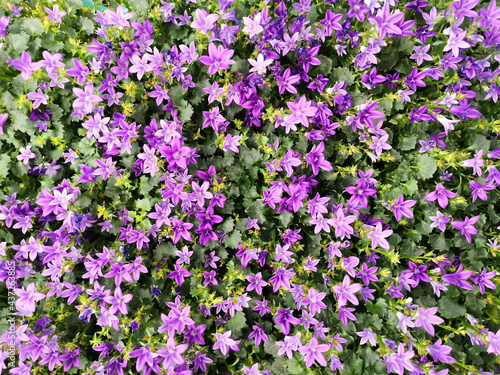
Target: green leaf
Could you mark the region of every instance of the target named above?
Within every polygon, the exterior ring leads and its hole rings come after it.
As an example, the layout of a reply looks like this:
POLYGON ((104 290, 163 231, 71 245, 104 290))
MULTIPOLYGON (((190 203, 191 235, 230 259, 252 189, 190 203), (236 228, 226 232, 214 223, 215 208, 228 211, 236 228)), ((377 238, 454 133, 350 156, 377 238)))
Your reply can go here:
POLYGON ((405 184, 403 188, 403 193, 406 195, 412 195, 419 191, 417 180, 412 179, 405 183, 405 184))
POLYGON ((180 115, 179 119, 184 122, 189 122, 191 119, 194 112, 193 107, 189 104, 186 101, 186 104, 180 108, 179 109, 180 111, 180 115))
POLYGON ((366 346, 364 350, 361 351, 362 355, 363 353, 363 358, 366 364, 371 365, 372 365, 380 361, 380 356, 375 352, 368 346, 366 346))
POLYGON ((143 209, 141 210, 148 211, 152 208, 153 204, 148 198, 142 198, 144 199, 137 200, 135 203, 135 208, 138 210, 143 209))
POLYGON ((367 310, 373 314, 381 316, 384 316, 387 310, 388 306, 384 298, 380 298, 376 300, 378 301, 374 304, 370 301, 367 302, 366 306, 367 310))
POLYGON ((471 148, 478 152, 482 149, 486 155, 489 152, 491 143, 484 135, 475 135, 472 139, 472 143, 471 148))
POLYGON ((7 35, 7 41, 10 48, 10 52, 14 55, 19 54, 24 51, 28 49, 27 46, 29 39, 29 35, 23 32, 21 33, 13 34, 11 33, 7 35))
POLYGON ((417 158, 418 166, 420 170, 420 176, 424 179, 428 179, 432 177, 436 171, 437 169, 437 164, 435 160, 431 157, 427 155, 418 155, 417 158))
POLYGON ((79 20, 81 28, 81 30, 85 32, 87 34, 93 34, 94 32, 94 22, 93 22, 89 19, 85 17, 80 17, 79 20))
POLYGON ((44 32, 40 19, 36 18, 33 19, 31 18, 27 19, 24 19, 22 25, 22 29, 31 33, 35 35, 42 35, 44 32))
POLYGON ((435 249, 441 251, 446 251, 450 248, 451 242, 445 238, 444 234, 442 233, 438 235, 433 235, 429 236, 429 243, 432 244, 433 249, 435 249))
POLYGON ((332 79, 338 81, 344 81, 348 84, 346 85, 351 85, 354 81, 354 77, 351 73, 349 69, 345 67, 338 67, 332 70, 332 79))
POLYGON ((239 311, 237 311, 227 324, 226 326, 228 330, 231 330, 231 338, 234 339, 238 339, 241 335, 241 333, 242 329, 246 327, 246 318, 244 313, 239 311))
POLYGON ((228 218, 220 225, 219 230, 220 230, 227 233, 231 232, 234 228, 234 221, 232 218, 228 218))
POLYGON ((403 151, 406 151, 411 150, 415 147, 417 140, 417 136, 413 135, 411 136, 401 138, 399 149, 403 151))
POLYGON ((467 294, 466 299, 465 306, 472 314, 477 315, 481 315, 482 310, 485 308, 487 303, 483 300, 476 297, 475 295, 471 294, 467 294))
POLYGON ((295 375, 302 374, 305 372, 304 367, 302 363, 294 357, 293 356, 292 360, 288 360, 286 365, 288 373, 295 375))
POLYGON ((318 55, 317 57, 320 61, 321 63, 318 67, 318 74, 321 74, 325 76, 327 76, 331 73, 333 63, 331 59, 327 57, 322 55, 318 55))
POLYGON ((246 168, 250 168, 253 164, 262 159, 263 155, 256 149, 242 149, 241 153, 240 151, 242 161, 243 161, 244 165, 246 168))
POLYGON ((225 245, 229 247, 234 249, 238 247, 237 246, 241 241, 242 236, 240 232, 236 230, 228 237, 224 238, 223 243, 225 245))
POLYGON ((149 4, 147 0, 136 0, 134 1, 129 3, 132 10, 138 14, 139 15, 146 15, 147 12, 149 8, 149 4))
POLYGON ((11 162, 11 158, 8 155, 4 154, 0 154, 0 177, 6 177, 9 173, 9 166, 11 162))
POLYGON ((466 309, 461 305, 455 302, 454 300, 447 296, 443 296, 440 300, 438 306, 439 304, 439 311, 442 317, 449 319, 458 318, 456 317, 462 316, 466 313, 466 309))

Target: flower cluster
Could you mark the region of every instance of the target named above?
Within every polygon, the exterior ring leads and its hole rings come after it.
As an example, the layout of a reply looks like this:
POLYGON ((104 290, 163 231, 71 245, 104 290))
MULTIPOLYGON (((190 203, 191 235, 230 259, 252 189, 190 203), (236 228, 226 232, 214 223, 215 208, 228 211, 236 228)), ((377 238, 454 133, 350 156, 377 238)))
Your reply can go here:
POLYGON ((117 5, 42 0, 35 3, 0 4, 0 240, 0 280, 14 277, 15 303, 0 302, 0 307, 17 315, 15 334, 7 332, 0 337, 0 372, 9 366, 12 374, 27 374, 33 369, 107 375, 134 372, 146 374, 242 373, 246 375, 341 371, 352 373, 445 374, 459 372, 490 374, 499 371, 494 358, 500 355, 499 299, 498 290, 500 151, 500 107, 500 10, 495 1, 457 0, 447 4, 424 1, 335 0, 182 2, 140 1, 117 5), (6 364, 7 350, 15 347, 19 362, 6 364), (11 259, 17 264, 12 272, 6 265, 11 259))

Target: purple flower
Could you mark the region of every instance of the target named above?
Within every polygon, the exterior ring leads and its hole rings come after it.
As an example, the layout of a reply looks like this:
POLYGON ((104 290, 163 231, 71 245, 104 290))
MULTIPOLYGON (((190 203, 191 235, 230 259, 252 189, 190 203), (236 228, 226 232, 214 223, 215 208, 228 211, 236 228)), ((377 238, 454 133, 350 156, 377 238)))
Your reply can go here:
POLYGON ((175 280, 178 285, 182 285, 183 281, 184 283, 184 278, 187 277, 191 276, 191 273, 187 270, 183 268, 180 264, 176 264, 173 272, 169 273, 168 278, 175 278, 175 280))
POLYGON ((490 332, 488 332, 487 340, 488 344, 487 351, 489 353, 493 353, 498 356, 499 354, 500 356, 500 331, 499 329, 496 333, 490 332))
POLYGON ((5 17, 0 17, 0 37, 6 37, 7 30, 9 26, 10 18, 10 16, 3 16, 5 17))
POLYGON ((389 138, 389 134, 386 134, 379 137, 380 136, 373 136, 372 139, 373 142, 369 145, 369 148, 373 150, 376 155, 379 156, 382 154, 383 150, 387 150, 392 149, 392 145, 391 147, 387 142, 389 138))
POLYGON ((73 102, 73 106, 75 109, 79 108, 83 108, 86 113, 91 113, 93 109, 93 104, 103 101, 102 97, 98 95, 94 95, 94 88, 93 84, 87 84, 83 90, 74 86, 73 91, 77 96, 77 99, 73 102))
POLYGON ((31 100, 33 101, 33 109, 39 108, 40 104, 48 105, 47 101, 48 97, 46 94, 45 94, 39 89, 38 88, 37 92, 32 92, 28 93, 27 97, 31 100))
POLYGON ((266 286, 268 284, 266 281, 262 280, 262 276, 261 272, 258 272, 255 276, 251 276, 251 275, 247 276, 247 280, 249 284, 246 289, 246 291, 251 291, 255 289, 256 290, 257 294, 262 295, 262 287, 266 286))
POLYGON ((375 67, 371 70, 370 74, 364 74, 361 78, 362 81, 365 86, 369 90, 373 90, 375 87, 377 83, 382 83, 386 81, 386 77, 385 77, 381 75, 377 75, 377 68, 375 67))
POLYGON ((385 249, 389 249, 390 247, 388 242, 385 238, 389 237, 393 232, 392 230, 383 230, 381 223, 377 223, 374 231, 368 233, 368 237, 372 239, 371 247, 374 249, 379 245, 385 249))
MULTIPOLYGON (((151 64, 147 63, 151 61, 151 56, 148 54, 143 54, 142 58, 136 55, 132 56, 131 60, 132 64, 132 65, 129 69, 130 74, 131 73, 136 73, 137 75, 138 80, 140 81, 145 73, 153 70, 153 68, 151 64)), ((158 103, 158 98, 157 101, 158 103)))
POLYGON ((195 13, 196 13, 197 20, 191 23, 191 27, 195 29, 199 29, 203 35, 205 34, 214 27, 216 23, 220 16, 216 14, 208 14, 205 10, 201 9, 196 9, 195 13))
POLYGON ((76 77, 78 83, 83 83, 86 79, 89 74, 89 69, 81 63, 78 59, 74 59, 73 62, 74 68, 72 69, 68 69, 66 72, 67 75, 71 77, 76 77))
POLYGON ((417 66, 421 65, 425 59, 427 61, 432 61, 433 59, 427 52, 429 51, 430 47, 430 45, 424 45, 423 47, 415 46, 414 47, 415 53, 410 56, 411 59, 416 59, 417 61, 417 66))
POLYGON ((21 56, 21 60, 16 59, 11 61, 12 66, 18 70, 20 70, 23 78, 25 81, 29 80, 33 72, 34 71, 39 69, 40 67, 40 63, 32 63, 31 56, 26 52, 24 50, 21 56))
POLYGON ((473 275, 473 271, 463 271, 463 266, 461 263, 456 272, 443 275, 442 279, 445 282, 466 290, 473 290, 473 286, 468 282, 464 281, 473 275))
POLYGON ((312 105, 312 101, 308 101, 304 95, 297 99, 293 102, 288 102, 286 103, 288 107, 292 112, 290 119, 293 122, 298 123, 302 123, 305 127, 309 127, 309 122, 308 117, 312 117, 317 113, 317 108, 312 105))
POLYGON ((436 343, 427 347, 428 354, 429 353, 432 357, 435 362, 439 361, 443 363, 453 363, 457 361, 449 355, 452 349, 452 348, 446 345, 442 345, 442 341, 440 338, 436 343))
POLYGON ((343 322, 344 326, 347 326, 348 322, 348 320, 357 321, 357 319, 353 313, 351 313, 355 311, 355 308, 349 308, 344 306, 340 306, 339 309, 339 320, 343 322))
POLYGON ((473 197, 472 203, 473 202, 475 202, 477 198, 479 198, 484 201, 487 201, 488 197, 486 193, 486 191, 494 190, 495 186, 494 185, 486 184, 481 184, 475 181, 471 181, 470 183, 470 187, 472 191, 473 197))
POLYGON ((364 328, 362 332, 356 332, 356 334, 362 338, 360 342, 360 345, 364 345, 365 343, 369 341, 371 346, 375 346, 376 344, 377 335, 369 328, 364 328))
POLYGON ((294 312, 289 309, 279 309, 276 316, 276 324, 281 326, 283 332, 286 336, 290 331, 290 324, 297 325, 301 323, 300 319, 296 318, 292 315, 293 313, 294 312))
POLYGON ((396 218, 398 222, 401 220, 402 216, 403 215, 409 218, 413 218, 414 217, 412 212, 409 208, 415 206, 416 202, 417 201, 413 200, 404 201, 404 198, 405 197, 401 196, 392 204, 391 208, 394 212, 396 218))
POLYGON ((6 114, 0 114, 0 135, 4 135, 3 127, 8 118, 8 115, 6 114))
POLYGON ((220 69, 228 69, 230 65, 235 64, 235 61, 230 58, 234 55, 234 50, 229 50, 221 46, 217 46, 211 41, 208 48, 209 56, 201 56, 198 60, 203 64, 209 66, 209 74, 212 75, 216 73, 220 69))
POLYGON ((326 309, 327 307, 322 301, 326 296, 325 292, 318 293, 314 288, 310 288, 308 294, 308 298, 306 298, 301 302, 305 306, 309 306, 309 312, 313 315, 317 314, 316 313, 321 311, 321 309, 326 309))
POLYGON ((26 289, 23 287, 20 289, 16 288, 14 291, 19 298, 16 301, 16 308, 20 311, 25 311, 33 313, 36 309, 36 302, 37 302, 45 298, 45 294, 36 291, 35 283, 30 283, 26 289))
POLYGON ((465 236, 469 244, 470 242, 471 244, 471 235, 477 234, 478 232, 474 225, 480 218, 480 215, 479 215, 472 218, 470 220, 468 216, 467 215, 464 221, 453 221, 452 224, 453 227, 461 232, 461 234, 465 236))
MULTIPOLYGON (((389 33, 397 35, 402 35, 402 31, 397 25, 402 21, 404 21, 404 13, 401 12, 392 14, 390 12, 390 7, 388 2, 377 12, 377 16, 373 18, 374 23, 376 23, 378 27, 378 31, 382 40, 389 33)), ((372 22, 372 19, 369 20, 372 22)))
POLYGON ((237 345, 239 344, 241 340, 236 340, 236 341, 231 338, 231 330, 230 330, 223 333, 216 333, 216 341, 213 347, 214 351, 215 350, 219 349, 222 353, 224 355, 228 354, 229 350, 231 349, 235 351, 239 351, 239 349, 237 345))
POLYGON ((46 11, 49 19, 52 20, 57 23, 62 24, 62 19, 60 18, 68 14, 67 13, 63 11, 59 11, 59 7, 56 3, 54 6, 52 10, 46 7, 44 8, 46 11))
POLYGON ((445 321, 441 318, 436 316, 435 315, 438 309, 437 307, 433 307, 428 309, 420 308, 417 313, 417 317, 414 323, 415 327, 419 327, 424 326, 425 330, 431 335, 434 336, 435 331, 433 325, 442 323, 445 321))
POLYGON ((384 357, 384 362, 387 366, 387 371, 390 372, 394 371, 401 375, 404 373, 405 367, 409 371, 415 371, 415 365, 409 360, 414 357, 414 351, 412 350, 405 352, 405 344, 400 343, 398 347, 398 353, 394 352, 388 357, 384 357))
POLYGON ((240 144, 241 136, 234 136, 234 138, 231 134, 227 134, 224 140, 223 147, 224 151, 230 150, 236 153, 239 153, 239 148, 238 148, 240 144))
POLYGON ((301 354, 305 355, 306 367, 308 368, 312 366, 316 361, 322 366, 327 366, 326 359, 322 353, 329 351, 329 345, 325 344, 319 344, 316 338, 313 337, 308 345, 304 345, 299 348, 301 354))
POLYGON ((338 301, 339 306, 347 305, 347 300, 356 305, 360 304, 357 298, 354 294, 361 290, 362 286, 358 283, 351 284, 351 280, 350 280, 349 276, 345 275, 342 284, 334 286, 333 289, 335 291, 338 301))
POLYGON ((448 199, 452 199, 456 197, 458 195, 448 190, 441 184, 437 184, 436 187, 435 192, 430 193, 424 198, 428 201, 433 201, 438 200, 438 203, 442 209, 446 208, 448 204, 448 199))
POLYGON ((357 277, 362 279, 365 286, 369 285, 370 281, 375 281, 375 282, 379 280, 375 273, 378 269, 378 267, 370 267, 369 269, 367 263, 363 263, 361 267, 361 269, 359 273, 358 271, 357 277))
POLYGON ((248 339, 250 339, 254 338, 255 340, 255 346, 257 347, 260 345, 261 341, 268 342, 269 342, 269 339, 264 330, 262 326, 263 325, 258 324, 258 325, 252 325, 253 331, 248 337, 248 339))
MULTIPOLYGON (((466 37, 467 31, 464 31, 457 35, 454 31, 450 31, 449 38, 447 43, 443 50, 443 52, 452 51, 454 57, 458 57, 460 53, 460 49, 466 49, 470 47, 470 44, 464 40, 466 37)), ((454 6, 456 5, 455 3, 454 6)))
POLYGON ((496 285, 491 281, 492 278, 496 276, 496 271, 487 272, 486 268, 484 268, 481 273, 476 273, 471 276, 471 280, 480 287, 481 294, 485 294, 485 287, 491 289, 495 290, 496 289, 496 285))
POLYGON ((389 289, 386 290, 386 294, 387 293, 390 295, 391 299, 400 298, 404 298, 404 296, 401 292, 401 285, 397 287, 395 286, 391 283, 389 289))
POLYGON ((134 17, 134 13, 127 12, 126 14, 125 8, 123 5, 119 5, 117 8, 116 12, 110 10, 106 10, 106 14, 109 25, 116 25, 119 29, 128 28, 130 27, 130 22, 129 24, 128 19, 130 19, 134 17))
POLYGON ((26 167, 28 164, 30 159, 36 158, 36 156, 31 150, 31 145, 27 145, 26 148, 22 147, 20 149, 20 155, 17 156, 17 160, 23 161, 23 163, 26 167))
POLYGON ((79 349, 77 348, 73 350, 69 351, 66 347, 65 350, 65 354, 59 355, 59 359, 64 362, 64 371, 68 371, 71 367, 80 367, 79 354, 79 349))

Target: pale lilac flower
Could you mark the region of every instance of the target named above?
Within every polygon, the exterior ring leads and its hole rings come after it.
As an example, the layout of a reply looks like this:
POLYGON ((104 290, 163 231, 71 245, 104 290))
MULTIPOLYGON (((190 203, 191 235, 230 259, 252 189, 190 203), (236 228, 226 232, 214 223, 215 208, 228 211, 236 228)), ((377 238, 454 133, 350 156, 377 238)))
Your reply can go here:
POLYGON ((442 341, 440 338, 436 343, 427 347, 427 350, 429 354, 433 357, 434 362, 438 362, 439 361, 443 363, 453 363, 457 361, 449 355, 452 349, 452 348, 446 345, 442 345, 442 341))
POLYGON ((465 236, 469 244, 470 242, 471 244, 471 235, 477 234, 478 232, 474 225, 480 218, 480 215, 474 217, 469 219, 467 215, 464 221, 453 221, 452 224, 453 227, 461 232, 461 234, 465 236))
POLYGON ((448 216, 444 215, 439 211, 437 211, 436 216, 430 216, 429 218, 433 221, 430 226, 433 227, 437 227, 443 232, 444 232, 446 228, 446 224, 451 220, 448 216))
POLYGON ((120 29, 126 28, 130 27, 130 24, 128 20, 134 17, 134 13, 127 12, 126 14, 125 8, 123 5, 119 5, 117 8, 116 12, 112 11, 108 9, 106 11, 106 15, 108 22, 109 25, 115 25, 120 29))
POLYGON ((475 154, 473 159, 469 159, 462 162, 462 166, 469 167, 473 168, 473 175, 477 175, 481 176, 482 172, 481 168, 484 164, 484 160, 481 159, 481 158, 483 154, 483 149, 482 149, 477 153, 475 154))
POLYGON ((229 354, 228 353, 230 349, 231 349, 235 351, 239 351, 239 349, 237 345, 240 343, 240 340, 236 340, 236 341, 231 338, 231 330, 230 330, 223 333, 216 333, 216 341, 213 347, 214 351, 215 350, 219 349, 223 355, 229 354))
POLYGON ((438 309, 437 307, 433 307, 428 309, 420 308, 417 313, 417 317, 414 323, 416 327, 424 326, 425 330, 431 335, 434 336, 435 331, 433 325, 443 323, 444 321, 443 319, 435 315, 438 309))
POLYGON ((23 161, 23 163, 26 167, 28 165, 29 159, 37 158, 36 157, 36 156, 31 150, 31 145, 27 145, 26 148, 22 147, 20 149, 20 155, 17 156, 17 160, 23 161))
POLYGON ((46 11, 49 19, 52 20, 57 23, 62 24, 62 19, 60 18, 68 14, 67 13, 63 11, 59 11, 59 7, 56 3, 53 8, 51 11, 51 9, 46 7, 44 8, 46 11))
POLYGON ((405 197, 401 196, 392 204, 391 209, 394 211, 395 217, 398 222, 401 220, 402 216, 403 215, 409 218, 413 218, 414 216, 411 210, 410 211, 410 207, 412 207, 416 204, 416 200, 410 200, 404 201, 404 198, 405 197))
POLYGON ((16 301, 16 308, 19 310, 24 310, 28 311, 32 313, 36 311, 36 302, 37 302, 45 298, 45 294, 36 291, 35 283, 30 283, 26 289, 23 287, 20 289, 16 288, 14 291, 19 298, 16 301))
POLYGON ((39 63, 32 63, 31 56, 25 51, 23 51, 21 56, 21 60, 16 59, 11 61, 12 66, 16 69, 21 71, 22 76, 25 81, 29 80, 33 72, 37 70, 41 67, 39 63))
POLYGON ((199 29, 203 34, 205 34, 214 27, 216 23, 220 16, 216 14, 209 14, 203 9, 196 9, 195 13, 196 13, 197 20, 191 23, 191 27, 195 29, 199 29))
POLYGON ((327 366, 326 359, 322 353, 329 351, 329 345, 325 344, 319 344, 316 338, 312 337, 309 345, 304 345, 299 348, 301 354, 305 355, 306 367, 308 368, 312 366, 316 361, 322 366, 327 366))
POLYGON ((349 301, 355 305, 359 305, 359 301, 355 295, 355 293, 361 290, 362 286, 358 283, 351 284, 351 280, 350 280, 349 276, 345 275, 342 284, 334 286, 333 289, 337 296, 339 306, 347 305, 347 301, 349 301))
POLYGON ((268 66, 273 63, 274 59, 265 59, 264 61, 264 56, 260 53, 259 52, 257 59, 258 60, 252 59, 248 59, 248 61, 252 66, 252 68, 248 71, 253 72, 255 72, 259 74, 263 74, 266 72, 267 66, 268 66))
POLYGON ((496 333, 490 332, 488 332, 487 340, 488 344, 487 351, 489 353, 493 353, 498 356, 500 356, 500 331, 499 329, 496 333))
POLYGON ((41 89, 38 89, 37 92, 32 92, 28 93, 27 97, 31 100, 33 101, 33 109, 39 108, 40 104, 48 105, 47 101, 48 97, 46 94, 42 93, 41 89))
POLYGON ((382 247, 386 249, 387 249, 391 248, 388 242, 385 238, 389 237, 393 232, 392 230, 383 230, 381 223, 377 223, 374 231, 368 233, 368 237, 372 239, 371 247, 374 249, 378 246, 380 245, 382 247))
POLYGON ((399 320, 399 322, 397 326, 397 328, 401 329, 403 333, 407 334, 407 327, 415 327, 415 325, 413 321, 412 322, 411 317, 405 315, 400 312, 397 312, 396 314, 399 320))
POLYGON ((245 33, 249 33, 250 38, 251 38, 256 35, 261 33, 265 29, 260 25, 262 16, 261 13, 256 13, 258 14, 254 16, 253 20, 249 17, 243 17, 243 21, 245 25, 245 27, 241 30, 245 33))
POLYGON ((223 143, 223 147, 224 151, 230 150, 236 153, 239 153, 239 143, 241 139, 241 136, 237 136, 233 137, 231 134, 227 134, 225 138, 223 143))
POLYGON ((369 341, 371 346, 375 346, 376 345, 376 341, 377 335, 369 328, 365 328, 360 332, 356 332, 356 334, 362 338, 360 342, 360 345, 364 345, 365 343, 369 341))

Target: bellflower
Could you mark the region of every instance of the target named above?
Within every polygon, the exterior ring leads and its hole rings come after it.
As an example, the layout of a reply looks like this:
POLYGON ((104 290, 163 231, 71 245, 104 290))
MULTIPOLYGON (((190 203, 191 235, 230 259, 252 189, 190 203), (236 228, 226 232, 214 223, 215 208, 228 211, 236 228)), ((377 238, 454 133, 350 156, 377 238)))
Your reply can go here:
POLYGON ((427 345, 427 350, 430 355, 432 356, 434 361, 437 362, 439 361, 443 363, 453 363, 457 361, 449 355, 452 349, 452 348, 446 345, 442 345, 442 340, 438 338, 437 342, 432 345, 428 346, 427 345))
POLYGON ((208 70, 210 75, 214 74, 220 69, 228 69, 230 65, 235 64, 235 61, 230 58, 234 55, 234 50, 229 50, 221 46, 217 46, 211 41, 208 48, 209 56, 203 56, 199 57, 198 61, 205 65, 209 66, 208 70))
POLYGON ((424 198, 428 201, 433 201, 438 200, 438 202, 441 208, 446 208, 448 204, 448 199, 452 199, 458 196, 457 195, 457 194, 452 192, 448 190, 441 184, 437 184, 436 187, 435 192, 430 193, 424 198))
POLYGON ((391 208, 393 211, 398 222, 401 220, 402 216, 403 215, 409 218, 413 218, 414 217, 412 212, 409 208, 414 206, 417 202, 415 200, 411 200, 405 201, 403 196, 401 196, 392 204, 391 208))
POLYGON ((465 236, 467 240, 468 243, 471 243, 471 235, 477 234, 478 232, 474 225, 480 218, 480 215, 474 217, 469 219, 467 215, 464 221, 453 221, 452 224, 453 227, 461 232, 461 234, 465 236))

